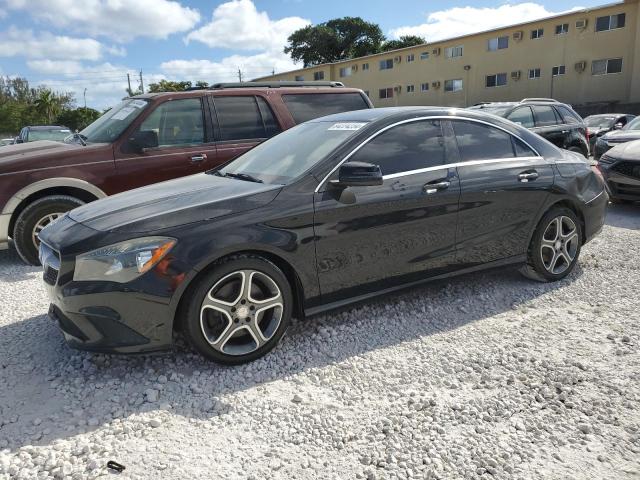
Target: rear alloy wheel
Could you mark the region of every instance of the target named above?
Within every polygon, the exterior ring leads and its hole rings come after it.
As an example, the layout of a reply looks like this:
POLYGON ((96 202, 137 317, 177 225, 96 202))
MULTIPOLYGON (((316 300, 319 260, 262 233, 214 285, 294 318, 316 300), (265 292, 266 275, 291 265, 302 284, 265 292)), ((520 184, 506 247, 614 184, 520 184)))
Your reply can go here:
POLYGON ((582 232, 581 225, 575 213, 567 208, 554 208, 546 214, 540 222, 532 239, 528 254, 528 263, 523 272, 528 277, 543 281, 555 281, 566 277, 576 265, 582 244, 582 232))
POLYGON ((263 258, 252 256, 239 256, 219 265, 199 283, 190 299, 187 315, 185 333, 192 344, 200 353, 219 363, 230 365, 241 364, 261 357, 275 347, 289 326, 292 309, 292 295, 290 286, 285 276, 274 264, 263 258))
POLYGON ((17 251, 21 258, 27 263, 33 265, 39 265, 38 251, 40 242, 38 235, 45 227, 62 216, 69 211, 84 204, 84 202, 74 197, 59 195, 40 198, 29 205, 21 212, 16 221, 14 228, 12 237, 17 251))

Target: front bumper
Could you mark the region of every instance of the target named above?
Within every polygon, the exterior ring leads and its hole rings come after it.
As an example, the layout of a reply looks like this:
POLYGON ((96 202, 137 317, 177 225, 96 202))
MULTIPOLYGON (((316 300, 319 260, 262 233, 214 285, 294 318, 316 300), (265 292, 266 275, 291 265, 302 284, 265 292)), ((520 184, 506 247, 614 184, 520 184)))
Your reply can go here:
POLYGON ((640 162, 615 161, 615 163, 607 164, 601 162, 597 165, 605 180, 608 193, 613 198, 623 200, 637 201, 640 200, 640 162))

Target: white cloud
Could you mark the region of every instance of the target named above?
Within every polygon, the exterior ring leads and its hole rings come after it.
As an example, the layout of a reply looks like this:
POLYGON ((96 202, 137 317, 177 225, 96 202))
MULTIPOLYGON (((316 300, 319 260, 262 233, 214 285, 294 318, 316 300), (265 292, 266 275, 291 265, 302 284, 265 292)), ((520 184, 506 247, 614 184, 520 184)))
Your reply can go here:
POLYGON ((285 46, 288 36, 295 31, 310 24, 310 21, 299 17, 288 17, 278 20, 271 20, 266 12, 259 12, 252 0, 233 0, 217 6, 213 12, 211 22, 189 33, 185 38, 186 43, 193 40, 201 42, 212 48, 225 48, 242 50, 281 51, 285 46))
MULTIPOLYGON (((558 13, 549 11, 542 5, 530 2, 516 4, 505 4, 494 8, 456 7, 446 10, 438 11, 431 13, 427 16, 426 23, 414 26, 405 26, 393 29, 389 33, 389 37, 396 38, 405 35, 418 35, 430 42, 478 32, 538 19, 554 15, 558 13)), ((583 8, 577 7, 571 10, 583 8)))
POLYGON ((99 60, 105 50, 102 44, 94 39, 86 38, 74 38, 66 36, 57 36, 45 31, 36 36, 31 30, 20 30, 12 26, 8 31, 0 33, 0 57, 8 57, 23 56, 29 58, 99 60))
POLYGON ((83 72, 85 69, 80 62, 72 60, 55 60, 43 59, 41 60, 30 60, 26 62, 28 67, 34 72, 49 75, 56 74, 69 76, 70 75, 75 75, 83 72))
POLYGON ((121 42, 129 41, 137 37, 166 38, 170 34, 184 32, 192 28, 200 19, 200 13, 195 9, 184 7, 177 1, 167 0, 84 0, 80 3, 76 0, 5 0, 6 6, 9 10, 23 10, 36 19, 46 22, 60 28, 68 28, 74 31, 99 36, 106 36, 121 42))

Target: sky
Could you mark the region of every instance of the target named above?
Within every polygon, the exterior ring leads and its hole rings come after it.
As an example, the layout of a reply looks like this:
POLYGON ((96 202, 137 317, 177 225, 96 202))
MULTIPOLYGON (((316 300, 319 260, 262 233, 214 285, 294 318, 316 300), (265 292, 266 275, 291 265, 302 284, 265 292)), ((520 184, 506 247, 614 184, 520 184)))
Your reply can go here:
POLYGON ((498 3, 483 0, 431 1, 407 0, 380 1, 376 0, 234 0, 224 1, 202 0, 0 0, 0 75, 25 77, 33 85, 46 85, 57 91, 74 93, 77 104, 102 109, 112 106, 124 96, 129 72, 134 90, 138 87, 141 70, 144 86, 161 79, 217 82, 222 81, 238 81, 238 69, 245 80, 298 68, 283 51, 288 36, 297 29, 338 17, 357 16, 378 24, 389 40, 407 34, 419 35, 431 41, 484 30, 552 15, 573 9, 607 3, 601 0, 546 0, 498 3))

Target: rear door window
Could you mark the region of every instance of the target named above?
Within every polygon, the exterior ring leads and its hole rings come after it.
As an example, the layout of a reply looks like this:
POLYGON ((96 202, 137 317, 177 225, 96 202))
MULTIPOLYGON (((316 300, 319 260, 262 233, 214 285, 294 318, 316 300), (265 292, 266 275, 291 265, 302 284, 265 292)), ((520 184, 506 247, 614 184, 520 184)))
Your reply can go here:
POLYGON ((272 136, 279 132, 280 128, 270 108, 262 98, 251 96, 217 96, 213 99, 220 132, 220 140, 226 141, 233 140, 264 139, 272 136))
POLYGON ((517 108, 510 113, 506 118, 510 120, 521 125, 526 128, 534 128, 534 120, 532 112, 529 106, 517 108))
POLYGON ((367 109, 370 107, 360 93, 307 93, 305 94, 288 94, 282 95, 282 97, 296 123, 300 123, 323 116, 355 110, 367 109))
POLYGON ((506 158, 511 158, 515 156, 514 148, 511 135, 501 130, 491 126, 467 121, 452 121, 461 161, 465 161, 506 158))
POLYGON ((536 118, 536 126, 540 127, 556 125, 556 124, 561 123, 557 117, 554 109, 550 106, 539 105, 535 105, 532 107, 536 118))

